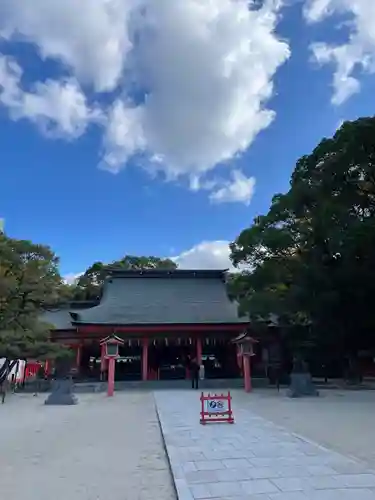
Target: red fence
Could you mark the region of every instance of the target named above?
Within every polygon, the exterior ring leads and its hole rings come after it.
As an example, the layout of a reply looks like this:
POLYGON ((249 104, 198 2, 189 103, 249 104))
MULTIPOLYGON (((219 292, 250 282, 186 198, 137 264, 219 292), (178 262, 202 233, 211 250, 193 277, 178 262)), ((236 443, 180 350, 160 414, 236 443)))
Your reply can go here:
POLYGON ((40 369, 41 364, 40 364, 36 362, 29 362, 31 363, 27 363, 25 369, 25 378, 27 379, 29 378, 36 377, 37 374, 39 369, 40 369))

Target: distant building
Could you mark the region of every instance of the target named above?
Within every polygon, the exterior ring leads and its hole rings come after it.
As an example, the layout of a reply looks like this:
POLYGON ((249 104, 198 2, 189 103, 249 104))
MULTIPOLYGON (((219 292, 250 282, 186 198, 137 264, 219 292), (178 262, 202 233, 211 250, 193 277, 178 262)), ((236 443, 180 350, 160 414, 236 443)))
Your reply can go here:
MULTIPOLYGON (((116 379, 121 380, 184 379, 189 375, 189 362, 195 357, 204 362, 207 378, 222 378, 239 377, 241 369, 237 354, 237 347, 231 341, 250 327, 248 318, 239 318, 236 303, 230 301, 227 295, 224 270, 154 270, 134 271, 114 270, 105 283, 99 304, 72 304, 72 307, 46 311, 41 319, 54 327, 51 334, 53 341, 69 346, 76 351, 76 365, 78 376, 85 379, 101 379, 106 369, 106 362, 99 341, 112 333, 126 341, 120 349, 120 356, 116 363, 116 379)), ((262 347, 256 355, 258 362, 262 364, 262 347)))

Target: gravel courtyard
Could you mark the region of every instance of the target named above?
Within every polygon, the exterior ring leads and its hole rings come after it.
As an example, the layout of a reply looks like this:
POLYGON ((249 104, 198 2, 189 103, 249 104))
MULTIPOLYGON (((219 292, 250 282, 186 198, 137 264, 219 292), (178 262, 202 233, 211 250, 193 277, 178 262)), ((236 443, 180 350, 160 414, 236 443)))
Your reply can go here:
MULTIPOLYGON (((295 438, 268 426, 267 421, 272 422, 343 454, 361 459, 366 464, 361 468, 349 467, 351 473, 366 472, 366 466, 375 470, 375 433, 373 429, 375 410, 375 391, 323 391, 320 398, 289 399, 273 390, 258 390, 249 395, 240 390, 232 391, 235 415, 238 419, 235 426, 201 428, 199 424, 199 393, 188 391, 132 392, 119 392, 111 400, 103 394, 79 395, 80 404, 72 407, 46 407, 43 403, 46 396, 15 395, 0 407, 0 497, 15 500, 130 500, 175 500, 176 496, 165 452, 155 409, 155 396, 165 425, 172 429, 166 429, 168 447, 177 444, 182 451, 172 456, 172 463, 186 449, 191 451, 190 461, 198 460, 195 465, 189 462, 189 474, 200 476, 192 479, 203 481, 203 473, 213 481, 216 471, 194 472, 202 460, 220 459, 220 453, 232 452, 224 467, 248 460, 249 470, 240 469, 238 473, 250 475, 243 480, 246 487, 264 487, 265 478, 253 480, 255 473, 265 475, 267 467, 260 471, 251 461, 265 462, 267 447, 278 441, 277 447, 285 451, 294 446, 295 438), (261 433, 263 443, 258 451, 261 458, 256 457, 254 445, 261 433), (249 447, 241 448, 241 435, 253 440, 249 447), (186 442, 186 425, 191 425, 186 442), (267 420, 256 420, 257 415, 267 420)), ((292 500, 305 498, 300 491, 287 491, 282 493, 260 492, 234 498, 292 500)), ((330 500, 356 494, 366 499, 375 497, 375 488, 371 482, 370 489, 326 491, 330 500)), ((327 456, 318 457, 319 452, 315 452, 313 470, 327 474, 327 456)), ((277 471, 280 488, 300 487, 298 477, 291 480, 280 476, 283 471, 277 471)), ((203 487, 198 481, 181 499, 202 498, 203 487)), ((300 457, 295 457, 297 464, 290 473, 295 475, 303 465, 300 457)), ((370 475, 353 478, 369 481, 375 478, 371 470, 370 475)), ((219 472, 217 489, 222 490, 223 472, 219 472)), ((234 470, 230 469, 228 478, 236 483, 234 470)), ((293 456, 281 457, 292 464, 293 456)), ((181 482, 181 476, 176 472, 177 487, 181 482)), ((323 490, 319 490, 318 500, 322 500, 323 490)), ((274 465, 282 465, 278 456, 274 465)), ((274 447, 272 453, 280 452, 274 447)), ((226 499, 235 497, 227 494, 226 499)))
POLYGON ((111 400, 100 394, 79 396, 80 404, 72 407, 47 407, 43 405, 45 396, 17 395, 9 399, 5 405, 0 405, 0 498, 18 500, 174 500, 176 496, 163 446, 152 393, 119 393, 111 400))

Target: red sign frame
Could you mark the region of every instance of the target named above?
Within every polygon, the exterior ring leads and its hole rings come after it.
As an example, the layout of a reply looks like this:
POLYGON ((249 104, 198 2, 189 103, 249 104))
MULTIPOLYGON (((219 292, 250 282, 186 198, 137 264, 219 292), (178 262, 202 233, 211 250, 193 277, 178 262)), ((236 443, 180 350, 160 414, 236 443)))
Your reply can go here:
POLYGON ((211 394, 209 392, 206 396, 202 391, 200 399, 201 403, 200 422, 203 426, 208 423, 227 423, 234 424, 234 418, 232 408, 232 398, 229 390, 227 394, 216 394, 218 393, 211 394), (227 409, 221 412, 216 411, 212 412, 206 411, 205 406, 205 402, 212 400, 227 401, 227 409))

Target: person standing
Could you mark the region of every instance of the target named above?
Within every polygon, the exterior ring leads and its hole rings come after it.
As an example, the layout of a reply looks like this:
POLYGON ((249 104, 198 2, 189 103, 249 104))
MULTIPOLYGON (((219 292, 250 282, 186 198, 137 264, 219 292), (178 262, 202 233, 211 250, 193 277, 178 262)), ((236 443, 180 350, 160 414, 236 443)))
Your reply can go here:
POLYGON ((10 385, 12 393, 15 393, 16 391, 16 378, 15 374, 12 374, 11 376, 11 380, 10 385))
POLYGON ((190 369, 192 384, 192 389, 198 389, 199 385, 199 374, 200 366, 196 357, 191 362, 190 369))

